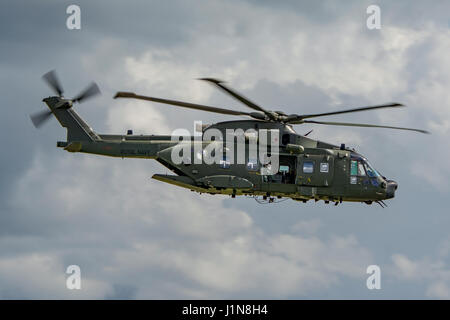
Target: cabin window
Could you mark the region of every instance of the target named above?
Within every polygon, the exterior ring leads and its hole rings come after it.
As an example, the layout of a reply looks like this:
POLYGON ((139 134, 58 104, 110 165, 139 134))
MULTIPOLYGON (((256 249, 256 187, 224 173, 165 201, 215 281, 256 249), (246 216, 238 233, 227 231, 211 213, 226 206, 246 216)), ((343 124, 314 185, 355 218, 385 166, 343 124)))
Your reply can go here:
POLYGON ((305 161, 303 164, 303 173, 313 173, 314 171, 314 162, 310 161, 305 161))
POLYGON ((183 164, 187 166, 188 165, 192 164, 191 152, 190 150, 185 154, 183 149, 182 162, 183 164))
POLYGON ((325 163, 327 162, 323 163, 320 163, 320 172, 323 173, 328 173, 329 171, 329 163, 325 163))
POLYGON ((289 144, 290 142, 290 134, 283 134, 282 137, 282 144, 285 145, 289 144))
POLYGON ((195 154, 196 160, 198 160, 193 162, 198 163, 200 163, 201 165, 203 158, 203 154, 202 156, 203 152, 201 151, 197 151, 195 154))
POLYGON ((231 163, 228 157, 224 155, 222 159, 219 161, 219 165, 221 167, 219 168, 226 169, 230 168, 230 165, 231 163))
POLYGON ((255 159, 249 158, 248 162, 247 163, 247 169, 250 171, 258 171, 259 167, 257 159, 255 159))

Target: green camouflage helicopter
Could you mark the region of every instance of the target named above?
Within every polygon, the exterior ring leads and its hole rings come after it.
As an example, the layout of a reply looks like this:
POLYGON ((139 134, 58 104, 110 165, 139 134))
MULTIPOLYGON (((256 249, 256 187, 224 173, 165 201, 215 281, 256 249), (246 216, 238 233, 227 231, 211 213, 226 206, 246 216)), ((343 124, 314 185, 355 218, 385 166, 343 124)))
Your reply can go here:
POLYGON ((180 146, 180 138, 173 139, 173 135, 136 135, 130 130, 125 134, 98 134, 71 108, 75 102, 81 102, 100 93, 98 86, 94 83, 73 99, 63 98, 63 90, 54 71, 50 71, 42 77, 57 95, 42 99, 50 109, 30 116, 35 127, 39 127, 53 114, 63 127, 67 128, 67 141, 57 142, 57 146, 71 152, 80 152, 113 157, 154 159, 172 171, 174 175, 154 174, 152 178, 197 192, 210 194, 243 195, 254 197, 260 203, 278 202, 282 197, 305 202, 310 200, 339 203, 346 201, 370 203, 375 202, 385 207, 383 200, 393 198, 398 186, 396 182, 381 175, 368 161, 365 157, 343 144, 339 146, 312 139, 296 133, 291 125, 307 123, 328 125, 398 129, 429 133, 424 130, 367 124, 317 121, 311 118, 386 108, 402 108, 403 104, 395 103, 314 114, 286 114, 281 111, 272 111, 262 108, 228 87, 223 82, 210 78, 202 78, 227 93, 253 110, 252 112, 237 111, 209 106, 138 95, 128 92, 118 92, 114 98, 130 98, 144 100, 222 114, 249 117, 253 119, 222 122, 210 125, 202 125, 200 131, 205 136, 207 131, 213 129, 228 137, 230 132, 244 132, 244 139, 221 141, 213 139, 197 138, 193 135, 184 140, 184 147, 189 142, 189 154, 183 154, 183 158, 201 158, 208 144, 220 144, 222 153, 213 155, 221 160, 207 165, 204 161, 173 161, 174 149, 180 146), (258 139, 258 135, 248 136, 248 132, 259 132, 270 131, 271 140, 266 139, 266 145, 276 145, 277 149, 276 154, 266 153, 268 157, 277 157, 277 168, 269 174, 262 172, 264 154, 250 155, 250 142, 258 139), (231 159, 225 150, 236 149, 244 146, 245 154, 242 162, 237 161, 234 154, 231 159))

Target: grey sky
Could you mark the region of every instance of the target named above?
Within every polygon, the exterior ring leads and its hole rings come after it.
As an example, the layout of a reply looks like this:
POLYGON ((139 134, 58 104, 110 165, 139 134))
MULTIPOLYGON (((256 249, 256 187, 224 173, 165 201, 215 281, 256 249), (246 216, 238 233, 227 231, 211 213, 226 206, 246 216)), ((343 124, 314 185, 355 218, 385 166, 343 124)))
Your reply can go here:
POLYGON ((450 69, 449 1, 380 1, 382 30, 366 29, 366 8, 372 1, 283 1, 235 1, 78 1, 82 15, 82 30, 70 31, 65 27, 67 1, 4 1, 0 3, 1 155, 0 204, 0 298, 446 298, 450 298, 450 218, 447 207, 449 188, 450 69), (148 178, 167 170, 153 161, 109 159, 82 154, 69 154, 55 147, 56 141, 65 139, 65 132, 54 119, 41 130, 35 130, 27 115, 43 109, 42 98, 52 94, 39 77, 50 69, 57 69, 68 97, 76 94, 94 79, 104 94, 75 108, 96 131, 121 133, 132 127, 136 133, 167 133, 182 127, 192 130, 193 120, 218 121, 232 118, 143 102, 112 100, 116 90, 131 90, 146 94, 243 110, 238 103, 195 78, 211 76, 220 78, 266 108, 308 113, 396 101, 408 104, 408 109, 341 116, 332 119, 425 128, 433 135, 372 129, 296 126, 299 134, 314 129, 311 137, 337 144, 344 142, 364 154, 379 171, 400 183, 397 195, 384 210, 377 206, 346 203, 337 207, 316 203, 299 204, 289 200, 276 205, 259 205, 251 199, 198 195, 148 178), (70 291, 65 288, 65 268, 72 263, 82 267, 82 291, 70 291), (378 264, 382 271, 382 290, 370 291, 365 287, 367 265, 378 264))

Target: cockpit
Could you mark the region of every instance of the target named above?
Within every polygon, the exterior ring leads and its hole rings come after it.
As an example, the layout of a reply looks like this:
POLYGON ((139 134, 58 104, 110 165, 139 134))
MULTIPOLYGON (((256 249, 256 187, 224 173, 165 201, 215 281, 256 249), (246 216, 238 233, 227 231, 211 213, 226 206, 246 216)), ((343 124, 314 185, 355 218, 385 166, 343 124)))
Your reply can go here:
POLYGON ((351 175, 354 176, 367 176, 370 178, 382 178, 382 176, 368 161, 368 160, 361 156, 357 154, 352 153, 351 156, 351 175))
POLYGON ((350 184, 360 184, 377 188, 381 188, 385 190, 387 198, 392 198, 398 186, 396 182, 392 180, 388 180, 383 176, 369 163, 367 159, 360 155, 356 153, 351 153, 350 172, 350 184))

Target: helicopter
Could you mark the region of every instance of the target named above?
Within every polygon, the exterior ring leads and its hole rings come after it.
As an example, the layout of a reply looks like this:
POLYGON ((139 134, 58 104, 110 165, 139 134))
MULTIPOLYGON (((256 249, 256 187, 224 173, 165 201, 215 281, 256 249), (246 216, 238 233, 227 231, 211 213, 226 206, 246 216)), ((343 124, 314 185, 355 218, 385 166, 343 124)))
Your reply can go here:
POLYGON ((180 107, 234 116, 243 116, 251 119, 220 122, 200 127, 200 135, 206 136, 207 131, 213 129, 227 136, 228 130, 245 131, 243 140, 222 141, 218 140, 198 139, 192 135, 188 137, 188 158, 202 156, 208 144, 213 143, 222 147, 216 156, 221 160, 210 164, 188 161, 180 162, 174 161, 173 156, 175 148, 181 144, 179 139, 173 139, 173 135, 134 135, 131 129, 124 134, 101 134, 94 131, 73 109, 74 103, 80 103, 100 93, 98 86, 94 82, 78 95, 71 99, 64 98, 63 89, 54 70, 45 74, 42 78, 56 94, 42 99, 49 109, 29 116, 35 127, 39 128, 53 115, 67 131, 66 141, 58 141, 56 146, 70 152, 79 152, 112 157, 153 159, 169 169, 174 174, 153 174, 153 179, 204 194, 254 197, 259 203, 272 203, 290 199, 306 203, 310 200, 339 204, 345 201, 370 204, 376 203, 385 208, 384 200, 394 198, 398 185, 394 180, 388 179, 378 172, 363 155, 343 144, 339 146, 309 138, 307 133, 303 135, 299 134, 293 129, 293 125, 308 124, 360 127, 383 128, 429 133, 420 129, 357 123, 318 121, 311 118, 381 109, 405 107, 401 103, 393 103, 311 114, 287 114, 281 111, 270 111, 256 104, 221 81, 213 78, 201 78, 245 105, 253 111, 238 111, 211 106, 139 95, 132 92, 117 92, 114 98, 143 100, 180 107), (271 141, 266 140, 265 145, 277 144, 276 154, 266 153, 266 156, 277 157, 278 166, 269 173, 261 169, 267 165, 263 163, 264 154, 250 155, 249 149, 251 141, 258 140, 258 135, 251 137, 245 134, 249 132, 258 133, 269 130, 271 134, 271 141), (225 150, 239 145, 246 151, 242 162, 238 162, 229 158, 225 150))

